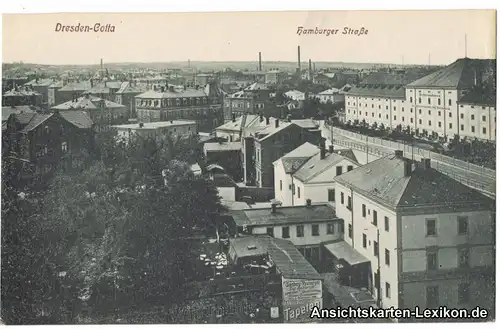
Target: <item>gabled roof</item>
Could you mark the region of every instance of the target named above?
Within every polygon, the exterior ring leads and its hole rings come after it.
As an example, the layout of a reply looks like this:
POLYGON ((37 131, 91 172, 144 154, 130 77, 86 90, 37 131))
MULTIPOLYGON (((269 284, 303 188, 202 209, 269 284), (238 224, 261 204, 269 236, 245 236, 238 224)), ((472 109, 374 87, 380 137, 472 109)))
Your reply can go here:
POLYGON ((267 86, 266 84, 256 82, 245 88, 244 89, 245 91, 249 91, 266 90, 270 90, 267 86))
POLYGON ((414 165, 410 175, 404 176, 405 163, 411 160, 393 155, 389 155, 357 168, 334 178, 337 183, 350 187, 355 191, 379 203, 393 208, 400 207, 460 205, 468 203, 483 203, 488 204, 492 201, 480 193, 443 174, 432 168, 424 168, 421 164, 414 165))
POLYGON ((475 85, 475 80, 480 78, 480 76, 485 74, 488 75, 496 71, 496 60, 484 59, 478 59, 462 58, 449 65, 437 71, 408 84, 407 87, 416 88, 423 88, 427 87, 432 88, 437 88, 468 89, 475 85))
POLYGON ((367 97, 371 97, 394 98, 405 98, 405 88, 400 86, 384 86, 380 87, 355 87, 344 93, 347 95, 367 97))
POLYGON ((21 89, 15 90, 17 89, 13 89, 2 94, 4 95, 2 96, 18 97, 37 96, 42 94, 35 91, 26 89, 21 89))
POLYGON ((69 101, 58 105, 53 107, 53 109, 58 110, 73 110, 77 109, 84 110, 96 110, 108 108, 125 108, 125 106, 117 103, 102 99, 98 97, 88 95, 76 99, 76 101, 69 101), (99 107, 99 103, 103 103, 103 107, 99 107))
POLYGON ((75 127, 83 129, 88 129, 92 128, 93 123, 92 121, 86 112, 82 111, 63 111, 59 113, 63 119, 64 118, 67 121, 75 126, 75 127))
POLYGON ((304 183, 308 182, 318 175, 331 168, 343 160, 347 160, 358 166, 359 166, 359 163, 341 155, 340 155, 337 150, 332 153, 326 152, 324 159, 321 159, 321 154, 319 153, 315 155, 306 161, 292 176, 304 183))
POLYGON ((318 129, 319 127, 319 125, 315 120, 311 119, 298 119, 294 120, 291 120, 291 122, 303 128, 308 129, 318 129))
POLYGON ((31 86, 50 86, 54 81, 50 78, 47 78, 43 79, 34 79, 24 84, 24 85, 31 86))
POLYGON ((292 151, 286 154, 279 159, 274 162, 273 164, 280 162, 282 163, 285 173, 289 174, 293 173, 297 170, 306 162, 313 156, 320 151, 319 147, 308 142, 306 142, 292 151))
POLYGON ((496 88, 493 86, 489 86, 485 88, 475 88, 463 96, 459 99, 458 103, 466 104, 479 105, 496 106, 496 88))
MULTIPOLYGON (((234 122, 232 121, 227 122, 220 126, 214 129, 217 130, 221 130, 232 131, 236 132, 240 131, 243 116, 241 116, 237 118, 236 117, 234 122)), ((248 127, 252 126, 257 120, 258 123, 259 119, 258 115, 249 114, 246 119, 245 126, 245 128, 248 127)))
POLYGON ((429 72, 410 71, 404 72, 375 72, 371 73, 359 83, 359 86, 404 86, 426 75, 429 72))
POLYGON ((274 123, 271 123, 262 129, 256 132, 254 136, 255 136, 257 140, 262 141, 263 141, 269 138, 277 133, 282 131, 293 125, 297 126, 299 126, 295 124, 290 122, 280 122, 277 128, 274 123))
POLYGON ((80 82, 73 82, 66 85, 62 87, 59 91, 62 92, 66 91, 77 92, 83 92, 88 90, 91 89, 91 82, 89 81, 82 81, 80 82))
POLYGON ((33 113, 35 114, 31 114, 31 118, 27 124, 21 131, 23 132, 27 132, 31 131, 47 120, 55 114, 53 113, 43 113, 45 114, 39 113, 33 113))
POLYGON ((40 109, 34 106, 14 106, 10 107, 6 106, 2 108, 2 122, 7 120, 11 114, 28 113, 32 114, 36 112, 36 111, 40 109))

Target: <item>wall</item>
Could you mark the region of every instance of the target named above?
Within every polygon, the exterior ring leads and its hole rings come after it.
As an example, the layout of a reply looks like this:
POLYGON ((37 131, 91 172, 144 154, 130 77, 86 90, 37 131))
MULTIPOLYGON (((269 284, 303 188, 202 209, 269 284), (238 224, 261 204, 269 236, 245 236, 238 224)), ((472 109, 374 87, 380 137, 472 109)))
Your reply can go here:
MULTIPOLYGON (((397 245, 397 222, 395 213, 379 205, 356 193, 352 193, 352 206, 353 212, 347 209, 348 196, 351 196, 351 190, 339 184, 336 184, 336 212, 338 217, 344 219, 344 240, 371 262, 372 276, 371 281, 374 282, 374 275, 378 269, 379 261, 378 257, 374 255, 374 244, 378 239, 379 247, 380 264, 381 300, 384 308, 392 306, 398 308, 398 268, 397 245), (385 259, 385 249, 389 250, 390 264, 386 266, 385 259), (374 210, 377 211, 377 226, 372 224, 374 210), (390 283, 390 296, 386 298, 386 282, 390 283), (389 221, 389 230, 385 231, 384 217, 387 217, 389 221), (363 203, 366 207, 366 218, 362 216, 362 207, 363 203), (352 222, 352 233, 353 239, 349 238, 349 226, 352 222), (363 234, 366 234, 366 249, 363 245, 363 234), (341 201, 341 193, 344 193, 344 205, 341 201), (378 231, 379 237, 376 236, 378 231)), ((377 296, 376 291, 374 291, 375 299, 377 296)))
POLYGON ((220 197, 224 200, 229 201, 236 201, 236 188, 232 187, 217 187, 218 192, 220 197))
POLYGON ((275 185, 274 183, 275 197, 276 199, 282 202, 282 206, 292 206, 292 191, 290 187, 292 183, 292 179, 290 175, 286 174, 283 165, 281 161, 277 161, 274 165, 275 185))
POLYGON ((483 140, 487 140, 496 141, 496 110, 494 106, 487 106, 467 104, 459 104, 460 128, 460 135, 470 138, 477 138, 483 140))
POLYGON ((314 222, 319 225, 319 236, 312 236, 312 225, 305 222, 301 223, 304 227, 304 237, 297 237, 296 226, 299 224, 275 225, 253 227, 252 234, 256 235, 263 234, 267 234, 267 227, 273 227, 274 237, 291 241, 296 246, 317 245, 324 242, 337 240, 342 238, 340 227, 340 220, 330 220, 327 222, 314 222), (284 238, 282 235, 282 227, 289 227, 290 238, 284 238), (334 234, 327 234, 327 223, 334 223, 334 234))
POLYGON ((275 198, 275 193, 273 188, 263 188, 248 186, 244 186, 246 187, 238 187, 237 192, 237 201, 240 201, 242 197, 246 196, 250 196, 254 202, 268 202, 273 199, 275 198))

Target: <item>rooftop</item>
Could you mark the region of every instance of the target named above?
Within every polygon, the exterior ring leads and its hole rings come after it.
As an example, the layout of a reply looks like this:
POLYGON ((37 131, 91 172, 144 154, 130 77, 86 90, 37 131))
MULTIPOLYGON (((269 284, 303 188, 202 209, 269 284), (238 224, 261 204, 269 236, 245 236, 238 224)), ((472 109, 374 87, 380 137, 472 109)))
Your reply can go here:
POLYGON ((483 81, 496 72, 496 60, 486 59, 478 59, 462 58, 457 60, 453 63, 435 72, 425 76, 413 82, 408 84, 408 87, 416 88, 415 87, 423 88, 427 87, 432 88, 440 88, 467 89, 473 87, 478 79, 483 81))
POLYGON ((351 89, 344 94, 350 95, 366 97, 372 97, 395 98, 405 98, 405 88, 401 86, 383 86, 375 87, 364 86, 360 87, 355 87, 351 89))
POLYGON ((58 105, 53 107, 53 109, 58 110, 72 110, 76 109, 89 110, 97 110, 105 108, 125 108, 125 106, 120 104, 116 103, 93 96, 88 95, 76 99, 75 101, 69 101, 58 105))
POLYGON ((66 91, 75 92, 83 92, 89 90, 91 87, 91 82, 88 80, 84 81, 79 81, 70 83, 62 87, 59 91, 62 92, 66 91))
POLYGON ((150 99, 157 99, 178 98, 183 98, 202 97, 206 97, 208 96, 203 89, 199 89, 187 88, 188 89, 180 88, 171 88, 166 90, 162 92, 162 91, 149 90, 135 97, 139 98, 150 99))
POLYGON ((224 142, 222 143, 205 143, 204 146, 204 151, 207 152, 216 152, 233 151, 237 151, 241 150, 242 146, 241 142, 224 142))
POLYGON ((127 124, 119 125, 115 125, 112 127, 119 129, 145 130, 152 130, 162 128, 175 126, 196 125, 196 121, 180 120, 173 120, 171 121, 148 122, 142 123, 127 124))
POLYGON ((320 152, 319 147, 308 142, 306 142, 292 151, 288 153, 279 159, 274 162, 281 161, 283 165, 284 169, 287 174, 290 174, 294 172, 304 164, 309 159, 316 154, 320 152))
POLYGON ((357 168, 334 178, 337 183, 347 186, 373 200, 391 207, 441 206, 474 203, 490 205, 491 199, 432 168, 427 168, 420 163, 412 165, 409 175, 405 175, 405 166, 409 166, 411 160, 395 155, 389 155, 357 168))
POLYGON ((53 84, 54 83, 53 79, 49 78, 44 78, 46 79, 34 79, 24 84, 24 85, 33 86, 49 86, 53 84))
POLYGON ((419 79, 428 74, 428 71, 420 71, 408 70, 410 71, 398 72, 375 72, 371 73, 364 79, 359 83, 359 86, 404 86, 419 79))
MULTIPOLYGON (((216 130, 220 130, 233 131, 237 132, 240 131, 242 122, 243 116, 239 116, 241 117, 235 118, 235 121, 231 121, 227 122, 220 126, 214 129, 216 130)), ((249 127, 259 120, 259 116, 257 115, 247 115, 247 118, 245 123, 245 127, 249 127)))
POLYGON ((321 279, 321 277, 311 264, 310 264, 291 242, 286 240, 273 238, 268 236, 250 236, 246 237, 236 238, 230 240, 231 245, 237 244, 239 250, 244 249, 248 249, 247 246, 254 246, 258 248, 257 250, 266 252, 275 264, 278 272, 282 274, 283 277, 288 278, 321 279))
POLYGON ((137 84, 126 81, 121 84, 120 88, 117 92, 117 94, 137 93, 143 93, 147 90, 146 86, 145 86, 141 84, 137 85, 137 84))
POLYGON ((40 109, 34 106, 13 106, 11 107, 5 106, 3 107, 2 108, 2 122, 7 120, 11 114, 28 113, 34 113, 38 110, 40 110, 40 109))
POLYGON ((493 86, 487 86, 483 88, 475 88, 463 96, 459 99, 458 103, 469 104, 479 105, 496 106, 496 88, 493 86))
POLYGON ((90 118, 86 112, 82 111, 63 111, 59 113, 62 117, 72 124, 78 128, 87 129, 91 128, 93 124, 92 120, 90 118))
POLYGON ((271 208, 263 209, 249 209, 233 212, 232 216, 235 222, 239 227, 244 225, 251 226, 278 225, 298 223, 315 222, 333 220, 337 218, 333 205, 325 203, 326 204, 314 204, 310 206, 277 207, 275 213, 273 213, 271 208))

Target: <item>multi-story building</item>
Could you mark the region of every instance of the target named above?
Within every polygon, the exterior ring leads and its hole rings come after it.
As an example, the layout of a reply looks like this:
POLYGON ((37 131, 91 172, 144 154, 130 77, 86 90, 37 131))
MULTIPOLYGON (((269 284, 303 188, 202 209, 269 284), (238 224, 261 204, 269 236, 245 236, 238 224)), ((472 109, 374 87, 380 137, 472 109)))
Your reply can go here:
POLYGON ((316 97, 321 103, 326 103, 330 102, 334 104, 337 103, 341 103, 345 101, 345 92, 343 89, 331 88, 326 90, 325 90, 317 94, 316 97))
POLYGON ((232 115, 234 114, 238 117, 244 114, 252 114, 265 113, 266 107, 270 107, 274 105, 270 101, 272 90, 267 85, 260 83, 254 83, 249 86, 233 94, 226 97, 224 101, 224 120, 228 121, 232 119, 232 115))
POLYGON ((50 108, 56 105, 57 105, 56 94, 60 89, 64 86, 63 81, 59 80, 60 81, 55 81, 50 85, 48 87, 48 108, 50 108))
POLYGON ((322 258, 322 251, 321 244, 343 239, 343 221, 336 214, 334 207, 329 204, 310 204, 292 207, 277 206, 274 203, 271 208, 257 209, 247 209, 232 212, 232 218, 239 232, 254 235, 267 235, 292 242, 305 258, 315 265, 319 264, 322 258))
POLYGON ((292 100, 298 101, 305 100, 306 94, 303 92, 296 90, 291 90, 284 93, 284 95, 288 98, 292 100))
POLYGON ((122 86, 123 81, 104 81, 97 83, 94 79, 90 79, 91 87, 90 89, 84 92, 89 94, 95 97, 99 97, 99 98, 118 103, 116 98, 116 94, 122 86))
POLYGON ((71 101, 81 96, 86 91, 87 91, 93 87, 93 82, 90 80, 85 80, 81 81, 79 80, 67 83, 66 83, 65 79, 63 82, 64 86, 55 91, 55 104, 58 105, 66 102, 71 101))
POLYGON ((360 166, 352 150, 335 150, 332 144, 327 151, 324 144, 318 146, 306 143, 274 162, 275 190, 275 198, 287 206, 304 205, 310 199, 313 203, 324 202, 335 202, 335 184, 333 178, 360 166))
POLYGON ((147 91, 146 85, 139 84, 139 86, 135 80, 130 82, 127 81, 122 83, 120 89, 116 92, 115 97, 115 102, 122 105, 126 106, 129 110, 131 118, 136 118, 136 106, 135 97, 147 91))
MULTIPOLYGON (((478 306, 492 309, 495 249, 494 201, 430 167, 430 159, 424 159, 419 164, 403 157, 402 151, 395 151, 395 154, 377 160, 335 178, 336 183, 335 194, 337 216, 343 219, 346 228, 344 239, 351 251, 362 255, 354 263, 364 264, 367 275, 359 278, 360 285, 369 288, 383 308, 436 308, 441 305, 450 308, 470 308, 478 306)), ((345 254, 345 250, 331 248, 332 255, 345 254)), ((366 273, 352 269, 351 273, 366 273)))
POLYGON ((242 151, 244 175, 245 182, 249 185, 255 184, 259 187, 274 187, 274 169, 273 162, 294 149, 306 142, 317 144, 321 138, 321 131, 316 127, 312 128, 307 124, 301 126, 301 122, 296 123, 284 121, 282 122, 276 118, 272 123, 267 116, 264 121, 257 124, 244 130, 242 142, 243 144, 242 151))
POLYGON ((214 129, 214 133, 216 137, 224 138, 230 142, 240 140, 240 135, 244 129, 252 126, 260 121, 260 115, 247 115, 244 123, 245 127, 242 128, 241 126, 243 122, 243 116, 237 117, 236 118, 236 114, 232 114, 232 120, 225 123, 218 127, 214 129))
POLYGON ((271 69, 265 73, 265 83, 268 84, 272 84, 274 85, 283 83, 284 80, 286 80, 287 76, 286 72, 283 72, 278 69, 271 69))
POLYGON ((159 142, 169 138, 176 139, 197 135, 196 126, 196 122, 184 120, 176 120, 174 121, 167 121, 140 123, 117 125, 113 125, 112 128, 116 129, 118 137, 128 141, 133 136, 144 138, 151 138, 159 142))
POLYGON ((27 86, 22 87, 17 87, 14 89, 9 91, 2 94, 2 107, 9 106, 36 106, 40 107, 42 104, 42 95, 34 90, 27 86))
POLYGON ((71 113, 47 113, 25 112, 11 114, 6 123, 6 128, 3 132, 3 152, 7 152, 13 156, 9 157, 16 165, 21 184, 26 183, 35 183, 51 173, 60 166, 66 169, 83 167, 85 157, 82 151, 89 150, 92 146, 91 132, 92 122, 83 111, 75 111, 71 113))
POLYGON ((175 120, 179 119, 196 121, 198 126, 198 131, 209 132, 223 122, 223 113, 222 108, 223 92, 214 82, 204 87, 192 88, 182 87, 170 85, 167 87, 160 87, 155 90, 149 90, 135 97, 137 117, 141 122, 149 122, 175 120))
MULTIPOLYGON (((346 121, 364 121, 369 124, 382 124, 393 129, 399 126, 403 128, 410 127, 416 134, 433 135, 446 140, 452 139, 455 135, 485 139, 495 138, 491 130, 491 116, 488 120, 490 125, 471 125, 472 116, 482 118, 483 114, 465 113, 461 111, 460 102, 471 91, 480 87, 494 75, 496 60, 484 60, 463 58, 456 61, 448 66, 418 79, 419 72, 415 72, 400 79, 388 79, 393 74, 379 73, 371 75, 377 77, 351 90, 346 95, 346 121), (482 134, 483 128, 487 128, 486 133, 482 134), (410 78, 415 81, 406 83, 410 78)), ((481 109, 485 111, 491 111, 484 104, 481 109)))
POLYGON ((52 110, 61 112, 72 111, 85 111, 94 124, 94 129, 98 131, 104 130, 108 130, 110 125, 119 125, 128 123, 129 115, 129 111, 125 106, 87 94, 86 95, 58 105, 53 107, 52 110))
POLYGON ((46 109, 48 109, 50 105, 49 104, 49 90, 50 86, 54 83, 54 80, 50 78, 40 79, 41 78, 36 78, 26 83, 25 86, 27 86, 34 91, 40 94, 41 96, 41 102, 40 106, 41 106, 46 109))

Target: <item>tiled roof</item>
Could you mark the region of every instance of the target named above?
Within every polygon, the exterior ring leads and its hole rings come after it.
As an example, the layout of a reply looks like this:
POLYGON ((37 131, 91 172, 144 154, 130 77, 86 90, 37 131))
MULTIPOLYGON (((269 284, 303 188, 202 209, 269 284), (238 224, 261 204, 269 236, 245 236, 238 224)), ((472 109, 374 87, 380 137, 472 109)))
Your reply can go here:
POLYGON ((397 86, 382 86, 380 87, 355 87, 344 94, 348 95, 370 97, 394 98, 405 98, 405 88, 397 86))
POLYGON ((295 124, 290 122, 280 122, 277 128, 274 123, 271 123, 262 129, 257 132, 255 136, 259 141, 263 141, 277 133, 295 124))
POLYGON ((225 142, 221 143, 205 143, 204 146, 204 151, 206 152, 227 151, 236 151, 241 150, 242 146, 241 142, 225 142))
POLYGON ((31 113, 32 114, 36 112, 37 108, 33 106, 19 106, 9 107, 5 106, 7 107, 2 107, 2 122, 7 120, 11 114, 27 113, 31 113))
POLYGON ((135 97, 140 98, 148 99, 156 99, 175 98, 179 98, 202 97, 207 97, 203 89, 188 89, 184 90, 179 88, 173 91, 167 90, 165 92, 150 90, 143 93, 135 97))
POLYGON ((20 89, 16 90, 14 89, 7 92, 3 93, 3 96, 19 97, 34 96, 40 95, 41 94, 37 92, 32 90, 20 89))
MULTIPOLYGON (((237 132, 240 131, 243 116, 241 116, 237 118, 236 117, 234 122, 232 121, 227 122, 220 126, 215 129, 216 130, 220 130, 233 131, 237 132)), ((259 116, 257 115, 250 115, 252 114, 248 115, 247 116, 245 124, 245 127, 249 127, 256 123, 254 122, 259 120, 259 116)))
POLYGON ((491 87, 489 88, 476 88, 469 92, 459 99, 458 103, 483 105, 494 106, 496 105, 496 88, 491 87))
POLYGON ((64 92, 64 91, 83 92, 88 90, 91 89, 91 82, 89 81, 83 81, 79 82, 73 82, 66 85, 62 87, 59 91, 64 92))
MULTIPOLYGON (((292 176, 304 183, 306 183, 315 177, 320 174, 344 160, 352 160, 345 157, 341 155, 335 151, 332 153, 326 152, 324 159, 321 159, 321 154, 317 154, 312 157, 301 166, 292 176)), ((354 164, 359 165, 356 161, 354 164)))
POLYGON ((146 86, 140 84, 138 85, 131 84, 130 82, 123 82, 121 85, 120 89, 117 92, 117 94, 136 93, 143 93, 147 90, 146 86))
POLYGON ((496 60, 478 59, 462 58, 449 65, 437 71, 408 84, 408 87, 417 87, 422 88, 426 87, 435 88, 441 88, 466 89, 473 87, 476 79, 485 78, 492 74, 496 71, 496 60))
POLYGON ((93 96, 84 96, 79 98, 74 101, 69 101, 53 107, 53 109, 60 110, 74 110, 76 109, 89 110, 107 108, 125 108, 125 106, 120 104, 116 103, 93 96), (103 101, 104 107, 100 107, 96 104, 103 101))
POLYGON ((32 116, 30 120, 27 125, 23 128, 22 132, 28 132, 34 129, 39 125, 55 114, 53 113, 47 113, 43 114, 39 113, 34 113, 36 114, 32 114, 32 116))
POLYGON ((313 156, 321 150, 316 146, 308 142, 306 142, 292 151, 288 153, 279 159, 274 163, 281 161, 285 171, 285 173, 289 174, 293 173, 297 170, 306 162, 313 156))
POLYGON ((54 82, 51 78, 48 78, 44 79, 38 79, 38 82, 37 79, 34 79, 24 84, 24 85, 33 86, 50 86, 54 82))
POLYGON ((307 129, 317 129, 319 128, 319 124, 314 121, 316 120, 310 119, 298 119, 294 120, 291 120, 291 122, 296 124, 301 127, 307 129))
POLYGON ((396 73, 386 72, 375 72, 371 73, 364 79, 359 83, 359 86, 404 86, 426 75, 429 72, 409 71, 407 72, 396 73))
POLYGON ((236 223, 245 224, 249 226, 256 226, 277 225, 297 223, 315 222, 333 220, 338 218, 332 205, 328 204, 314 204, 310 206, 278 207, 276 209, 276 213, 272 213, 271 208, 259 209, 249 209, 233 212, 232 215, 236 223))
POLYGON ((331 95, 340 93, 340 90, 336 88, 332 88, 325 90, 317 94, 320 95, 331 95))
POLYGON ((78 128, 87 129, 91 128, 93 124, 93 123, 89 116, 88 116, 86 112, 82 111, 64 111, 60 112, 60 114, 64 119, 72 124, 78 128))
POLYGON ((481 202, 489 203, 489 199, 478 192, 439 172, 432 168, 425 169, 418 163, 409 176, 404 175, 405 162, 410 160, 393 155, 389 155, 336 177, 335 181, 343 185, 349 186, 359 193, 361 193, 375 201, 381 202, 391 207, 408 207, 430 205, 448 205, 481 202))
POLYGON ((293 243, 287 240, 274 238, 262 235, 260 236, 254 236, 242 237, 230 240, 231 244, 237 243, 238 245, 246 247, 253 245, 266 252, 275 264, 278 271, 283 277, 293 279, 293 278, 302 279, 321 279, 321 277, 311 264, 303 256, 293 244, 293 243))

